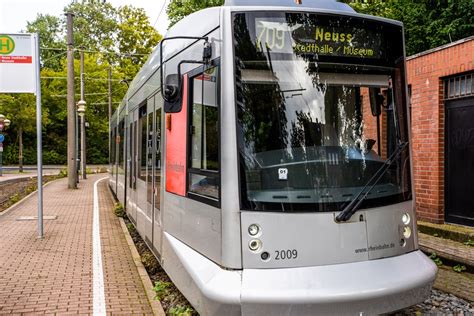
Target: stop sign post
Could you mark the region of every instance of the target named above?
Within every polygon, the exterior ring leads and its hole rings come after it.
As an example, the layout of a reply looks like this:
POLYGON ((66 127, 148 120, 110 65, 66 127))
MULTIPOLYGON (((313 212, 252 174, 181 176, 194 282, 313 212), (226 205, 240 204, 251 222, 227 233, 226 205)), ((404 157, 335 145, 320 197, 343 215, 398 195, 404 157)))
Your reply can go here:
POLYGON ((7 119, 5 119, 4 115, 0 114, 0 176, 4 175, 3 174, 3 142, 5 137, 4 136, 1 132, 2 132, 5 125, 9 125, 10 121, 7 119), (6 123, 8 124, 5 124, 6 123))
POLYGON ((43 239, 44 235, 43 226, 43 198, 42 175, 42 150, 41 99, 40 54, 39 34, 14 34, 0 33, 0 73, 3 73, 0 77, 0 93, 34 93, 36 96, 36 109, 37 143, 38 201, 38 238, 43 239))

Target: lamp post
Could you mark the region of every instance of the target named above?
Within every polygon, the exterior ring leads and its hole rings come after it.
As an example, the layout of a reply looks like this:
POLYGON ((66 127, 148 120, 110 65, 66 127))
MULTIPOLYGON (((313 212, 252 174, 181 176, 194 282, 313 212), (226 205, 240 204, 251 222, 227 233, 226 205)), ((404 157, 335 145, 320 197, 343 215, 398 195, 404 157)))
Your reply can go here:
POLYGON ((80 145, 81 143, 80 150, 81 172, 83 180, 84 179, 86 179, 86 153, 85 126, 85 122, 84 118, 86 107, 86 103, 85 101, 81 99, 77 104, 77 112, 80 118, 80 129, 81 127, 80 136, 80 145))
POLYGON ((4 175, 3 174, 3 146, 4 136, 1 132, 3 131, 3 129, 9 126, 11 122, 10 120, 6 119, 4 115, 2 114, 0 114, 0 176, 4 175))

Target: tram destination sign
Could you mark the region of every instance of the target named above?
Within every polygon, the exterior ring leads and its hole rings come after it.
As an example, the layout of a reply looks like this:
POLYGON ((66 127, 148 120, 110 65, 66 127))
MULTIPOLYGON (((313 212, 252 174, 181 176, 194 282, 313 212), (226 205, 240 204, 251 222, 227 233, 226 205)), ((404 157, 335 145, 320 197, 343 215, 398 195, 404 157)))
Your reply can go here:
POLYGON ((32 34, 10 34, 0 33, 0 93, 36 93, 35 65, 34 40, 32 34))
POLYGON ((255 23, 256 48, 261 51, 270 51, 273 53, 293 53, 299 55, 315 55, 328 56, 378 59, 383 57, 382 40, 382 36, 381 32, 366 28, 362 26, 353 26, 346 23, 328 23, 328 21, 312 19, 307 15, 300 15, 294 19, 281 17, 261 18, 256 18, 255 23))

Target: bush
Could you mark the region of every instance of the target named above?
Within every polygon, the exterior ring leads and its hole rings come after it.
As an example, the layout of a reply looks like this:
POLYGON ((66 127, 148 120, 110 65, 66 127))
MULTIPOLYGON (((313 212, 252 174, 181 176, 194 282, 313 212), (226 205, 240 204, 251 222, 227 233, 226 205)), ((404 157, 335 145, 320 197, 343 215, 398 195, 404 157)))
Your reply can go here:
POLYGON ((116 203, 115 206, 114 212, 117 217, 122 217, 122 219, 125 215, 125 213, 123 205, 120 203, 116 203))

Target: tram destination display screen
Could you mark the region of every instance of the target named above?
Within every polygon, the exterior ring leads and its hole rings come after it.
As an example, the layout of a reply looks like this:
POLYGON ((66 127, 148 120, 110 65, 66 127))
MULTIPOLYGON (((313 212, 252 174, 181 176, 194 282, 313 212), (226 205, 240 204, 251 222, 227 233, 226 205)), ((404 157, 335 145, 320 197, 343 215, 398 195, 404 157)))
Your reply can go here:
MULTIPOLYGON (((346 59, 360 59, 369 60, 369 63, 386 62, 392 63, 397 59, 403 56, 402 33, 402 26, 346 16, 337 16, 312 13, 252 12, 243 14, 237 14, 234 20, 236 24, 244 23, 246 28, 242 27, 242 31, 246 31, 254 45, 256 51, 265 54, 271 53, 273 58, 285 58, 284 55, 293 55, 308 56, 315 59, 325 58, 346 59)), ((236 25, 238 29, 242 25, 236 25)))
POLYGON ((275 18, 270 20, 257 18, 255 24, 257 39, 256 45, 261 49, 268 49, 276 53, 286 53, 315 54, 333 56, 359 57, 372 58, 380 58, 382 54, 381 43, 381 33, 371 30, 361 28, 335 25, 331 26, 320 23, 315 25, 305 25, 301 23, 288 24, 284 18, 275 18))

